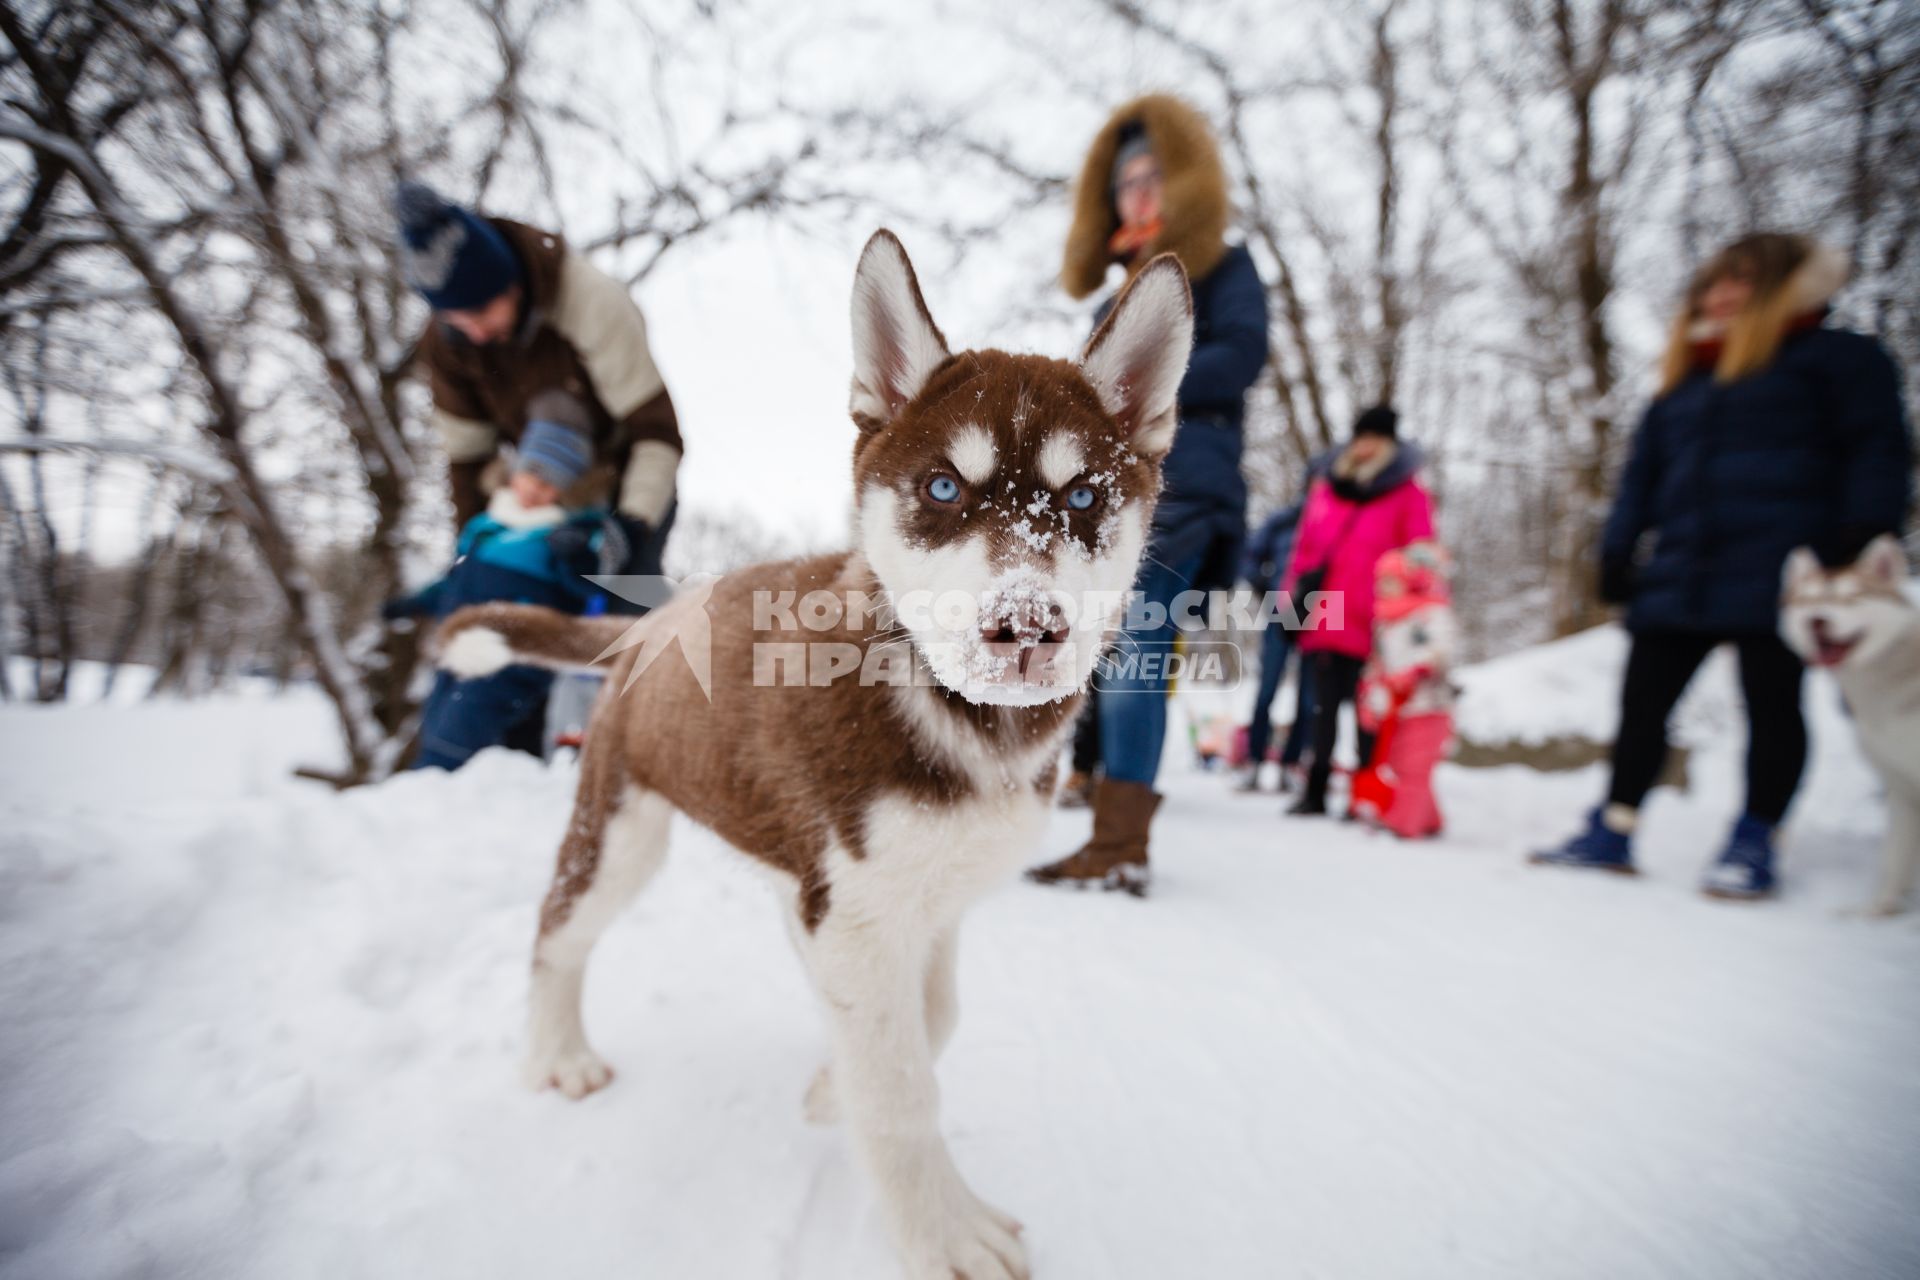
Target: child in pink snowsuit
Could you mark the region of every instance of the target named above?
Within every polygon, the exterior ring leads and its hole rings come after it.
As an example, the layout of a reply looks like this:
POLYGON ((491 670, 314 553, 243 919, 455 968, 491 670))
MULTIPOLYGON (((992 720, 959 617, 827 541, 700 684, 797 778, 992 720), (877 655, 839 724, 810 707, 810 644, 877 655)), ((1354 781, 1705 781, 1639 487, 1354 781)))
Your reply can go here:
POLYGON ((1456 631, 1447 579, 1449 558, 1437 543, 1425 541, 1383 554, 1376 566, 1375 635, 1373 651, 1357 699, 1362 724, 1376 731, 1398 710, 1384 762, 1394 787, 1392 803, 1377 821, 1403 839, 1439 835, 1443 824, 1431 784, 1433 770, 1445 754, 1452 738, 1454 690, 1448 677, 1456 631))

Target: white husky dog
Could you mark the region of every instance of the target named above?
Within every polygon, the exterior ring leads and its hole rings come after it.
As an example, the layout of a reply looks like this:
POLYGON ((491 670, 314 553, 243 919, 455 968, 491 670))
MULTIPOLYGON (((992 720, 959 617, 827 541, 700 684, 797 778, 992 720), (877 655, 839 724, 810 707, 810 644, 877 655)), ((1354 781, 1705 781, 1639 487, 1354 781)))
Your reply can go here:
POLYGON ((1882 536, 1869 545, 1855 564, 1834 570, 1824 569, 1810 549, 1795 550, 1786 563, 1781 628, 1785 641, 1811 664, 1832 669, 1852 711, 1864 751, 1882 774, 1888 793, 1889 815, 1881 890, 1868 909, 1872 915, 1893 915, 1903 910, 1920 871, 1920 610, 1902 593, 1906 570, 1902 547, 1892 536, 1882 536))

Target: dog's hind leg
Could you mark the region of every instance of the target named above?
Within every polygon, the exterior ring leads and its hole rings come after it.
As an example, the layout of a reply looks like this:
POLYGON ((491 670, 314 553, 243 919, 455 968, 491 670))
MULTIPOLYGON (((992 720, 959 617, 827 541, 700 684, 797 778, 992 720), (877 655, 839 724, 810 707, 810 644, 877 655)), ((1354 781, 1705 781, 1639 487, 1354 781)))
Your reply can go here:
POLYGON ((1878 916, 1893 916, 1904 910, 1920 873, 1920 788, 1890 786, 1888 797, 1888 829, 1883 856, 1884 864, 1882 885, 1867 913, 1878 916))
POLYGON ((555 877, 541 911, 539 932, 533 954, 528 1052, 522 1076, 531 1088, 553 1087, 575 1099, 606 1085, 613 1071, 589 1047, 582 1022, 581 999, 585 968, 592 949, 607 926, 646 884, 664 861, 672 809, 664 797, 620 779, 616 769, 593 769, 591 761, 583 771, 579 797, 558 860, 555 877))

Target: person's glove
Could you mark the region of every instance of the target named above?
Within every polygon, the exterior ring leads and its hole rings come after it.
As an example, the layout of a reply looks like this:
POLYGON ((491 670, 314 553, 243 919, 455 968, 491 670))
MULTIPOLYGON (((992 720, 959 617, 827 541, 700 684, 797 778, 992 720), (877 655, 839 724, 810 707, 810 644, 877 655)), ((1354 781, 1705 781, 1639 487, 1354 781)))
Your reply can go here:
POLYGON ((575 576, 606 572, 593 545, 593 529, 581 524, 567 524, 554 529, 547 537, 548 548, 556 564, 575 576))
POLYGON ((603 548, 611 561, 617 553, 617 567, 608 572, 632 575, 657 575, 662 572, 657 550, 653 545, 653 529, 648 522, 631 516, 617 515, 609 524, 617 528, 619 546, 616 553, 614 545, 616 538, 610 528, 607 544, 603 548))
MULTIPOLYGON (((652 528, 645 520, 617 514, 602 520, 600 527, 601 539, 597 552, 598 574, 610 576, 658 577, 662 572, 652 528)), ((611 614, 634 615, 644 614, 664 594, 661 584, 634 583, 628 592, 611 592, 606 599, 606 609, 611 614), (628 597, 637 592, 638 599, 628 597)))
POLYGON ((394 622, 414 618, 426 612, 414 596, 404 596, 387 600, 381 605, 380 612, 383 621, 394 622))
POLYGON ((1630 555, 1607 555, 1602 558, 1599 586, 1601 600, 1606 604, 1622 605, 1630 602, 1634 592, 1635 571, 1630 555))

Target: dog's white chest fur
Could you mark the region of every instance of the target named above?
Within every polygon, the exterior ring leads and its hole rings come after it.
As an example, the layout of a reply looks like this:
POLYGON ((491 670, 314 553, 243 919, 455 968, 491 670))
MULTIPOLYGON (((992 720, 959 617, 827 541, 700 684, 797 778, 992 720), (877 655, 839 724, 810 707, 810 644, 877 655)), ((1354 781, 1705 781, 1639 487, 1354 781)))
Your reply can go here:
POLYGON ((1844 669, 1837 674, 1853 714, 1863 750, 1883 774, 1889 786, 1920 797, 1920 617, 1909 623, 1880 662, 1862 671, 1844 669))
POLYGON ((933 802, 891 793, 878 799, 868 809, 864 857, 856 859, 835 848, 828 861, 834 911, 850 911, 864 918, 885 919, 889 928, 932 932, 950 926, 976 898, 1007 878, 1034 849, 1044 832, 1047 809, 1032 787, 1022 785, 951 802, 933 802))
POLYGON ((1899 720, 1878 716, 1862 716, 1856 711, 1859 734, 1864 752, 1890 782, 1897 780, 1910 789, 1920 792, 1920 723, 1910 719, 1899 720))
POLYGON ((1058 734, 1016 746, 992 740, 935 704, 935 694, 925 687, 901 687, 894 695, 908 722, 909 748, 967 779, 970 792, 959 799, 941 800, 894 792, 882 794, 867 808, 863 858, 835 848, 828 863, 835 906, 894 912, 896 927, 939 930, 958 917, 972 901, 1012 873, 1043 837, 1050 798, 1040 793, 1033 781, 1061 747, 1058 734))
POLYGON ((1886 788, 1888 814, 1881 887, 1868 910, 1870 914, 1891 915, 1904 910, 1920 877, 1920 615, 1903 616, 1898 632, 1880 648, 1873 662, 1844 664, 1836 673, 1853 715, 1862 750, 1879 771, 1886 788))

